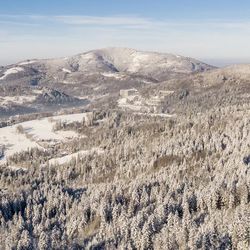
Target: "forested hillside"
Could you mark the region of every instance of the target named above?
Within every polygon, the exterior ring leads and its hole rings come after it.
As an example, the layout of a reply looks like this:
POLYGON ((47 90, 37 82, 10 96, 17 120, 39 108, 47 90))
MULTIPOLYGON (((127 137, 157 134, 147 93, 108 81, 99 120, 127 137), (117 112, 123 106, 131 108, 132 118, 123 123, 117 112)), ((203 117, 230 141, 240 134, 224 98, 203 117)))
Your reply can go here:
POLYGON ((0 169, 0 249, 180 249, 249 249, 250 243, 250 132, 250 108, 249 103, 238 105, 230 105, 226 107, 211 107, 203 113, 195 114, 188 113, 168 118, 155 117, 118 111, 106 111, 96 112, 92 123, 75 123, 63 126, 58 123, 55 129, 64 130, 70 128, 88 137, 79 137, 68 143, 57 144, 50 153, 35 149, 11 156, 6 165, 0 169), (60 151, 67 150, 73 153, 98 147, 98 151, 92 151, 85 155, 74 157, 68 162, 50 165, 47 161, 60 151), (11 165, 20 166, 20 169, 12 169, 11 165))

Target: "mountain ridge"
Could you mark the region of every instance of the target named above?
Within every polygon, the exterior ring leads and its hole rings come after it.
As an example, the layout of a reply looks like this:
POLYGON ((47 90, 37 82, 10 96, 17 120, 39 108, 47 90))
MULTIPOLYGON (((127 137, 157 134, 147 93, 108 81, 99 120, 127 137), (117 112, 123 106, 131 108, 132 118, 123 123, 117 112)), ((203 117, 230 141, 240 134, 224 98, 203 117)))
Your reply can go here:
POLYGON ((76 106, 76 107, 93 108, 104 107, 109 108, 151 110, 166 110, 163 112, 183 112, 183 101, 196 103, 199 98, 199 107, 205 107, 202 103, 207 96, 211 96, 206 102, 218 101, 222 95, 226 98, 220 101, 224 103, 229 97, 229 91, 237 91, 243 99, 248 97, 244 94, 249 91, 250 65, 237 65, 224 68, 217 68, 194 59, 168 53, 148 52, 125 48, 117 48, 113 47, 89 51, 69 57, 49 59, 31 59, 7 66, 0 70, 0 103, 4 113, 19 114, 21 109, 25 111, 30 107, 30 112, 39 112, 39 110, 53 110, 76 106), (139 91, 127 99, 121 98, 120 90, 135 89, 139 91), (47 94, 38 96, 41 88, 49 90, 47 94))
POLYGON ((57 77, 67 78, 67 76, 76 73, 86 74, 95 72, 102 73, 108 72, 117 73, 138 74, 154 78, 158 80, 162 80, 172 74, 185 74, 210 70, 215 68, 215 67, 192 58, 166 53, 152 52, 148 52, 127 48, 119 48, 114 47, 110 48, 106 48, 88 51, 69 57, 46 59, 32 59, 13 64, 3 67, 0 73, 0 81, 4 81, 14 77, 13 75, 16 75, 20 77, 27 76, 32 73, 36 72, 37 74, 44 73, 49 76, 54 74, 57 77))

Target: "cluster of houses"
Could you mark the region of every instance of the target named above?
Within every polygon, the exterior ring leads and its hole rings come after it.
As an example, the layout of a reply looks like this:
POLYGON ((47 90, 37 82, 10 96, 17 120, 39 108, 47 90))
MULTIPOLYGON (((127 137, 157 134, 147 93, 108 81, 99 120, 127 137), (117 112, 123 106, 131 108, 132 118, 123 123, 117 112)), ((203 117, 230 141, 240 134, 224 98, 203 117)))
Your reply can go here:
POLYGON ((129 109, 136 110, 141 112, 154 113, 166 113, 166 111, 163 104, 166 97, 174 92, 175 91, 171 91, 161 90, 157 95, 153 95, 148 98, 143 98, 140 94, 137 89, 133 88, 131 89, 124 89, 120 90, 120 107, 125 109, 129 109))

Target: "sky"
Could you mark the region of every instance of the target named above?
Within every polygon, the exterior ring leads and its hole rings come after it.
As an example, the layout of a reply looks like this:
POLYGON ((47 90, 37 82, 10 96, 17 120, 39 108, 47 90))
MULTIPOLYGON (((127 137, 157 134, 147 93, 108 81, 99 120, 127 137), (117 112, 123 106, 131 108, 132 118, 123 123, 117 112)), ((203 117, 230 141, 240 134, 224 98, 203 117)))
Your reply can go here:
POLYGON ((244 0, 165 0, 36 0, 0 0, 0 65, 10 64, 26 59, 59 57, 72 55, 93 49, 108 47, 127 47, 142 50, 165 52, 177 54, 196 58, 217 66, 221 66, 238 63, 250 63, 250 0, 244 0))

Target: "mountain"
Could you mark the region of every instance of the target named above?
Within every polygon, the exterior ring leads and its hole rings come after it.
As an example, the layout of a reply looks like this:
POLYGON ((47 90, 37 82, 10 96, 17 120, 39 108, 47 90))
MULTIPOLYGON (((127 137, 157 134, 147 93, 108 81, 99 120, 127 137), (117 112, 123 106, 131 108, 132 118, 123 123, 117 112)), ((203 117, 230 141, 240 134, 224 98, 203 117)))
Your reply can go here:
POLYGON ((65 83, 71 83, 78 82, 82 77, 85 78, 94 74, 98 74, 105 78, 116 77, 122 77, 122 74, 131 75, 139 75, 157 80, 163 80, 171 76, 178 74, 186 74, 196 72, 201 72, 213 69, 214 67, 191 58, 170 54, 138 51, 133 49, 121 48, 109 48, 105 49, 94 50, 70 57, 56 59, 38 60, 29 60, 12 65, 7 66, 0 69, 0 82, 5 82, 7 81, 14 82, 23 80, 33 85, 37 84, 43 80, 60 82, 65 83))
POLYGON ((138 51, 133 49, 121 48, 109 48, 107 49, 103 49, 91 51, 77 56, 72 58, 77 59, 79 68, 85 70, 87 63, 89 69, 93 70, 93 68, 97 70, 103 71, 116 72, 121 72, 131 74, 138 74, 146 76, 150 76, 157 79, 162 78, 168 74, 175 73, 186 73, 199 72, 209 70, 213 68, 212 66, 206 64, 193 59, 181 56, 170 54, 159 53, 153 52, 148 52, 138 51))
POLYGON ((3 114, 11 113, 12 115, 22 113, 21 110, 27 111, 27 107, 31 112, 43 110, 42 106, 46 106, 46 111, 51 104, 51 106, 61 108, 62 105, 85 105, 89 103, 97 106, 104 102, 109 106, 108 100, 115 100, 121 89, 128 89, 132 88, 141 89, 147 86, 154 86, 165 80, 185 77, 190 74, 204 72, 216 68, 191 58, 170 54, 138 51, 133 49, 121 48, 105 48, 91 51, 65 58, 46 59, 36 60, 38 59, 27 60, 0 68, 0 88, 2 88, 0 96, 0 104, 2 104, 3 114), (46 89, 50 89, 54 92, 44 93, 37 97, 37 94, 41 88, 46 89))
POLYGON ((70 57, 53 59, 33 60, 28 60, 4 67, 0 71, 0 86, 1 90, 0 99, 2 114, 17 114, 47 111, 69 107, 77 107, 82 106, 89 108, 109 107, 136 111, 150 112, 154 110, 175 113, 183 112, 187 109, 202 111, 217 102, 227 104, 229 99, 236 103, 248 97, 250 72, 250 65, 236 65, 224 68, 216 68, 191 58, 170 54, 138 51, 133 49, 121 48, 107 48, 87 52, 70 57), (122 98, 119 94, 121 89, 134 89, 138 90, 129 98, 122 98), (188 106, 183 110, 183 102, 188 106))
MULTIPOLYGON (((196 73, 170 79, 161 82, 156 85, 150 85, 142 87, 139 92, 140 92, 149 105, 154 105, 158 103, 158 109, 161 113, 163 111, 174 114, 187 113, 202 113, 215 108, 227 107, 234 105, 242 105, 250 101, 250 65, 244 64, 246 65, 233 65, 228 67, 210 70, 209 71, 196 73)), ((138 103, 138 100, 131 101, 132 97, 128 97, 131 99, 126 103, 120 102, 120 107, 128 107, 135 110, 138 103)))
POLYGON ((250 65, 237 65, 218 69, 192 59, 172 55, 137 51, 129 49, 101 49, 67 58, 43 60, 30 60, 2 68, 0 76, 0 202, 0 249, 225 249, 249 249, 249 233, 250 177, 250 156, 249 152, 250 138, 250 65))
POLYGON ((207 85, 215 85, 222 81, 227 82, 231 82, 231 84, 236 83, 243 84, 250 81, 250 64, 240 64, 238 65, 234 65, 228 66, 224 68, 216 69, 212 71, 204 73, 205 74, 199 74, 199 77, 204 79, 207 85))
POLYGON ((249 92, 250 65, 236 65, 224 68, 216 68, 193 59, 176 55, 152 52, 146 52, 123 48, 106 48, 87 52, 70 57, 53 59, 33 60, 28 60, 4 67, 0 71, 0 97, 1 111, 0 115, 6 117, 10 115, 60 110, 66 107, 102 108, 118 108, 132 111, 157 112, 179 113, 184 112, 188 109, 202 112, 216 103, 227 105, 228 101, 236 103, 245 101, 249 92), (121 89, 135 89, 139 91, 128 98, 122 98, 119 94, 121 89), (187 107, 183 109, 184 102, 187 107))
POLYGON ((57 90, 45 88, 45 89, 42 90, 41 94, 39 94, 36 98, 36 102, 43 104, 49 104, 49 105, 53 104, 57 105, 58 104, 77 103, 81 102, 81 100, 77 98, 70 96, 64 93, 57 90))

